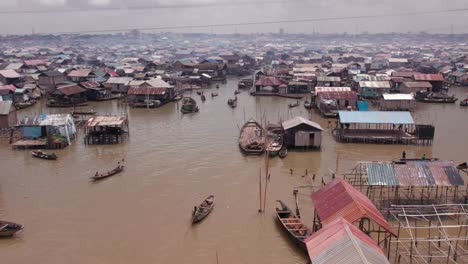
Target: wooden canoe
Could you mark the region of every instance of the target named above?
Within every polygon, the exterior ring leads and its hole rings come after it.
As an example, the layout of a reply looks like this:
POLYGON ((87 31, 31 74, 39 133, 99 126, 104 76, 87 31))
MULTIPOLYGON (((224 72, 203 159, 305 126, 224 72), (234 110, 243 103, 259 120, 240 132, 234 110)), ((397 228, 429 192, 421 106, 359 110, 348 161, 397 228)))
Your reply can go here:
POLYGON ((48 154, 50 153, 43 152, 40 150, 34 150, 32 151, 31 152, 32 156, 43 159, 50 160, 56 160, 57 158, 56 154, 54 153, 48 154))
POLYGON ((284 147, 279 151, 278 156, 281 158, 285 158, 287 156, 288 152, 286 147, 284 147))
POLYGON ((197 207, 194 208, 192 215, 192 223, 197 223, 201 221, 208 216, 214 207, 215 201, 214 195, 210 195, 197 207))
POLYGON ((312 231, 308 227, 304 225, 301 219, 297 217, 283 201, 277 200, 278 205, 276 208, 277 219, 283 228, 287 233, 290 239, 303 250, 307 250, 304 240, 311 235, 312 235, 312 231))
POLYGON ((90 178, 94 181, 96 181, 104 179, 110 177, 119 173, 123 171, 124 169, 124 165, 120 165, 120 163, 117 167, 112 170, 102 174, 97 173, 92 177, 90 178))
POLYGON ((245 123, 241 129, 239 139, 239 146, 243 153, 247 155, 258 155, 262 154, 265 150, 265 137, 263 129, 261 125, 257 122, 251 119, 245 123))
POLYGON ((24 228, 24 226, 22 225, 11 222, 4 221, 0 220, 0 237, 10 237, 12 236, 16 233, 24 228))

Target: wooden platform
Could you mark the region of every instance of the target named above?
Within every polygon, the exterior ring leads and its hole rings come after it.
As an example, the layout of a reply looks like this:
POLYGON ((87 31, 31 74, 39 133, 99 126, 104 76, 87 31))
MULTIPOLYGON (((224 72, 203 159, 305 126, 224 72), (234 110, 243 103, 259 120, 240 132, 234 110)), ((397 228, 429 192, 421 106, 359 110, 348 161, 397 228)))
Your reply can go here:
POLYGON ((413 135, 407 133, 401 130, 389 130, 367 129, 340 129, 335 131, 335 136, 337 140, 341 142, 354 143, 365 143, 388 144, 419 144, 419 140, 413 135))
POLYGON ((46 145, 46 140, 20 140, 12 144, 13 148, 16 149, 30 149, 41 148, 45 148, 47 144, 46 145))

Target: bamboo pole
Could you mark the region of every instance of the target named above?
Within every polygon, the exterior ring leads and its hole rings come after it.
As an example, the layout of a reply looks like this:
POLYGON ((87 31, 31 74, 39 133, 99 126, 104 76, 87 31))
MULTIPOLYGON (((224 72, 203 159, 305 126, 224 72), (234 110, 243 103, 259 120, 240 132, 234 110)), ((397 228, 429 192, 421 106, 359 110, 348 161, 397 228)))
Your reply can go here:
POLYGON ((261 168, 259 168, 259 208, 258 212, 261 213, 262 211, 262 190, 261 175, 261 168))

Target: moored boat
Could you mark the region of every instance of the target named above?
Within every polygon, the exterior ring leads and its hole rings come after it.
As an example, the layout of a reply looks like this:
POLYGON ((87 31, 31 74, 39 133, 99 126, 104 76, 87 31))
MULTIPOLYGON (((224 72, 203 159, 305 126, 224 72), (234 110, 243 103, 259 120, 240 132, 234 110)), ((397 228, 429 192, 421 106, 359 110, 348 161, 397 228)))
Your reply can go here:
POLYGON ((416 93, 416 100, 421 102, 430 103, 454 103, 459 99, 452 95, 448 95, 448 94, 444 92, 434 93, 428 93, 424 91, 421 91, 416 93))
POLYGON ((50 160, 56 160, 57 158, 56 154, 54 153, 49 154, 49 153, 44 152, 40 150, 34 150, 32 151, 31 152, 32 156, 43 159, 50 160))
POLYGON ((292 103, 288 105, 290 107, 288 108, 293 108, 299 106, 299 105, 300 104, 298 100, 296 103, 292 103))
POLYGON ((312 103, 308 101, 305 101, 304 103, 304 107, 307 109, 311 109, 312 107, 312 103))
POLYGON ((209 195, 198 207, 196 205, 192 213, 192 223, 197 223, 201 221, 208 216, 214 207, 215 201, 215 199, 213 195, 209 195))
POLYGON ((235 90, 234 93, 234 95, 240 94, 241 92, 237 90, 235 90))
POLYGON ((23 225, 11 222, 4 221, 0 220, 0 237, 11 237, 16 233, 23 229, 24 227, 23 225))
POLYGON ((97 171, 95 175, 91 177, 91 180, 95 181, 104 179, 110 177, 119 173, 123 171, 124 169, 124 165, 123 165, 119 162, 117 167, 112 170, 105 173, 100 174, 97 171))
POLYGON ((64 108, 73 107, 86 106, 89 104, 85 102, 81 103, 72 104, 66 103, 61 103, 54 100, 50 100, 46 103, 47 107, 50 107, 64 108))
POLYGON ((249 78, 247 79, 243 79, 239 81, 238 86, 239 89, 248 89, 252 87, 253 85, 253 80, 249 78))
POLYGON ((303 250, 306 251, 307 249, 304 240, 311 235, 312 235, 312 231, 308 227, 304 225, 301 219, 297 217, 283 201, 277 200, 278 205, 276 208, 277 219, 283 228, 287 233, 291 240, 303 250))
POLYGON ((466 106, 464 107, 468 106, 468 98, 467 98, 462 101, 460 101, 460 106, 466 106))
POLYGON ((271 142, 269 139, 269 143, 266 149, 270 157, 274 157, 278 155, 283 146, 283 137, 280 135, 275 135, 271 137, 269 136, 271 138, 271 142))
POLYGON ((217 92, 212 92, 211 95, 211 97, 215 97, 219 95, 218 94, 217 92))
POLYGON ((196 102, 193 98, 189 97, 185 97, 182 99, 182 103, 181 112, 185 114, 190 113, 194 113, 199 111, 199 109, 196 102))
POLYGON ((265 137, 263 129, 260 124, 251 119, 245 123, 240 132, 239 140, 239 144, 240 148, 244 154, 249 155, 259 155, 263 153, 265 149, 265 137))
POLYGON ((283 148, 279 151, 278 155, 280 158, 284 158, 286 157, 288 153, 287 148, 283 146, 283 148))
POLYGON ((32 99, 34 100, 32 100, 25 102, 15 103, 15 108, 19 110, 22 109, 29 107, 35 104, 36 102, 36 100, 32 99))
POLYGON ((202 101, 205 101, 206 99, 205 95, 202 93, 201 98, 202 101))

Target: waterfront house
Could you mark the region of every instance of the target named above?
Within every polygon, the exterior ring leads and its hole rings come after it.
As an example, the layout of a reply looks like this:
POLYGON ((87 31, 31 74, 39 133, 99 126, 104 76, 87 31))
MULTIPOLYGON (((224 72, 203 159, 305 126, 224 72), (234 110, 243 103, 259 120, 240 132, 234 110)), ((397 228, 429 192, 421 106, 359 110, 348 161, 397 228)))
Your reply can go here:
POLYGON ((40 74, 39 73, 38 79, 38 83, 40 87, 44 90, 48 92, 52 92, 56 87, 59 84, 66 82, 67 78, 64 74, 56 70, 52 70, 54 71, 47 71, 40 74))
POLYGON ((432 89, 434 92, 438 92, 442 90, 443 88, 444 78, 442 74, 427 74, 417 73, 419 74, 414 74, 413 77, 414 81, 421 82, 428 82, 432 85, 432 89))
POLYGON ((73 70, 70 72, 68 74, 69 79, 74 82, 84 82, 91 78, 95 78, 95 74, 89 69, 81 69, 79 70, 73 70))
POLYGON ((385 111, 411 111, 415 109, 416 107, 416 101, 413 94, 383 94, 381 99, 380 102, 380 110, 385 111))
POLYGON ((86 89, 86 94, 87 100, 93 101, 97 101, 105 99, 111 97, 111 93, 109 89, 104 88, 99 82, 89 81, 85 82, 81 82, 79 85, 85 89, 86 89))
POLYGON ((342 142, 365 143, 403 144, 428 144, 432 143, 435 130, 433 126, 427 125, 416 125, 410 113, 411 112, 399 111, 339 111, 338 114, 339 121, 336 128, 332 132, 336 140, 342 142))
POLYGON ((114 144, 123 142, 129 135, 128 118, 125 116, 95 116, 88 119, 84 128, 85 134, 85 144, 114 144))
POLYGON ((277 94, 279 91, 279 87, 285 83, 278 78, 273 76, 269 76, 261 75, 259 79, 255 82, 255 92, 258 94, 263 94, 261 93, 268 94, 277 94))
MULTIPOLYGON (((388 222, 383 215, 369 198, 343 179, 338 178, 327 184, 311 195, 314 206, 314 218, 313 231, 317 231, 321 229, 334 224, 338 220, 343 219, 355 226, 365 233, 372 237, 378 233, 378 237, 385 238, 396 237, 396 234, 388 222)), ((377 240, 378 245, 382 245, 385 239, 377 240)))
POLYGON ((432 91, 432 86, 430 82, 421 81, 417 82, 413 81, 409 81, 407 82, 402 82, 402 83, 399 88, 399 92, 402 93, 407 94, 411 93, 415 94, 420 91, 424 91, 428 92, 428 93, 432 91))
POLYGON ((343 110, 348 108, 355 109, 357 104, 358 97, 356 92, 352 91, 350 87, 315 87, 315 104, 323 116, 328 117, 336 117, 339 110, 343 110))
POLYGON ((337 87, 341 86, 341 78, 336 76, 318 76, 317 78, 317 82, 316 86, 321 87, 337 87))
POLYGON ((167 103, 173 100, 175 96, 175 92, 174 87, 159 78, 155 78, 145 81, 133 81, 133 84, 128 91, 128 95, 127 100, 130 106, 139 107, 158 107, 167 103))
POLYGON ((0 101, 13 101, 14 99, 14 94, 17 88, 13 85, 4 85, 0 86, 0 101))
POLYGON ((82 88, 82 87, 75 83, 67 83, 58 85, 56 90, 50 94, 48 103, 52 106, 57 105, 67 105, 71 106, 81 104, 87 102, 86 93, 86 89, 82 88))
POLYGON ((21 80, 21 75, 17 72, 14 70, 0 70, 0 83, 2 83, 6 85, 11 84, 15 84, 20 82, 21 80))
POLYGON ((360 81, 359 83, 358 92, 362 97, 371 99, 375 99, 380 98, 381 95, 385 93, 389 93, 391 88, 390 82, 388 81, 360 81))
POLYGON ((127 93, 128 89, 129 89, 129 85, 133 78, 129 77, 110 77, 104 84, 105 87, 110 89, 112 93, 127 93))
POLYGON ((389 58, 388 61, 388 65, 390 69, 394 69, 408 66, 408 59, 406 58, 389 58))
POLYGON ((20 129, 21 135, 21 139, 12 145, 16 148, 45 148, 52 149, 63 148, 71 144, 71 140, 75 139, 76 133, 76 129, 73 117, 69 114, 50 114, 48 115, 45 114, 41 115, 24 117, 17 125, 20 129))
POLYGON ((284 142, 286 146, 296 148, 310 149, 311 148, 319 149, 321 147, 322 139, 322 134, 323 128, 317 123, 302 117, 298 116, 283 122, 282 125, 285 132, 284 135, 284 142))
POLYGON ((0 130, 7 129, 11 127, 16 125, 17 121, 17 113, 12 101, 0 101, 0 130))

